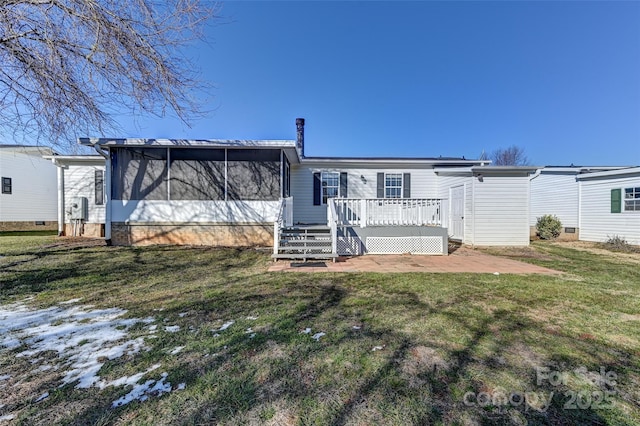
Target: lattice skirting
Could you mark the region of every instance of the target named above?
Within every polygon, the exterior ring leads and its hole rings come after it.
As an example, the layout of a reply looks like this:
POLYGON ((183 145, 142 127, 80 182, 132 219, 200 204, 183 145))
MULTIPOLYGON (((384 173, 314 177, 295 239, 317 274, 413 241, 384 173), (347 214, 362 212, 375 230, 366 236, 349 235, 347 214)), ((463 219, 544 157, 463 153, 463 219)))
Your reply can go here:
POLYGON ((357 236, 337 236, 337 254, 342 256, 359 255, 363 254, 362 243, 361 239, 357 236))
POLYGON ((443 237, 439 236, 413 236, 409 237, 366 237, 366 248, 368 253, 373 254, 399 254, 403 253, 420 254, 442 254, 444 250, 444 245, 443 237))

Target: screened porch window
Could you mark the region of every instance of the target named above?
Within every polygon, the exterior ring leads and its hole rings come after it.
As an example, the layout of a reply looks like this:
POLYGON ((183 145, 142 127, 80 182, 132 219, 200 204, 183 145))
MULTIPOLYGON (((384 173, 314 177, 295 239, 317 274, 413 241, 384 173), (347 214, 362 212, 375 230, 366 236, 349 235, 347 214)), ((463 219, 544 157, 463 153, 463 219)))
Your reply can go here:
POLYGON ((117 200, 167 200, 167 148, 132 148, 124 149, 120 148, 111 151, 111 160, 113 172, 112 199, 117 200))
POLYGON ((225 153, 223 149, 170 149, 170 199, 175 200, 224 200, 225 184, 224 180, 225 172, 225 153))
POLYGON ((281 151, 277 149, 235 149, 213 148, 137 148, 116 148, 111 150, 111 160, 113 177, 112 192, 112 200, 193 200, 212 201, 237 200, 250 201, 261 200, 270 201, 279 199, 281 195, 281 151))

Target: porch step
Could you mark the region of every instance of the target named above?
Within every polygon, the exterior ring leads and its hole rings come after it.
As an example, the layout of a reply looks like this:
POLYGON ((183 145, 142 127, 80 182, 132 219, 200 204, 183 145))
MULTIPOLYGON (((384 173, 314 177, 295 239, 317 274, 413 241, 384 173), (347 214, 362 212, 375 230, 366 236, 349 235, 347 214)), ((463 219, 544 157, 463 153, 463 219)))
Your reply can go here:
POLYGON ((286 238, 320 238, 327 239, 331 237, 330 233, 298 233, 286 232, 282 232, 279 236, 286 238))
POLYGON ((290 253, 286 254, 277 254, 272 255, 273 260, 284 259, 301 259, 305 260, 306 259, 335 259, 339 256, 337 254, 327 253, 315 253, 297 254, 290 253))
POLYGON ((331 259, 337 257, 337 255, 332 254, 332 239, 331 230, 328 226, 320 225, 306 225, 302 226, 295 226, 284 228, 280 230, 279 241, 279 248, 278 253, 272 256, 274 260, 281 259, 331 259))
POLYGON ((330 249, 332 244, 331 240, 321 241, 323 240, 293 240, 295 241, 287 240, 280 240, 280 247, 285 248, 302 248, 306 247, 310 248, 317 247, 324 248, 329 247, 330 249))

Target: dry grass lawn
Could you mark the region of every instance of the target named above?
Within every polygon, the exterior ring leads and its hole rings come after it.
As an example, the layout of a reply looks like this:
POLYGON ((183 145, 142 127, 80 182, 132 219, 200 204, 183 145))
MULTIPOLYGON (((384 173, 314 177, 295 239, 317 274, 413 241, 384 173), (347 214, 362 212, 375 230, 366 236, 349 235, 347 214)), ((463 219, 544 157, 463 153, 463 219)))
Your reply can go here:
MULTIPOLYGON (((5 328, 3 337, 15 336, 20 344, 0 349, 0 424, 263 424, 282 425, 313 424, 472 424, 592 424, 609 425, 640 424, 640 254, 615 254, 599 247, 537 242, 528 249, 490 252, 566 272, 557 276, 493 274, 342 274, 268 273, 269 252, 254 250, 156 246, 141 248, 104 246, 101 242, 43 236, 0 236, 0 308, 13 304, 58 312, 115 308, 128 311, 120 319, 149 319, 117 329, 144 343, 144 349, 100 358, 99 379, 114 386, 78 388, 78 382, 62 383, 71 362, 55 350, 22 357, 36 342, 5 328), (126 404, 114 408, 113 403, 134 391, 134 383, 117 385, 119 379, 133 377, 157 387, 126 404)), ((59 318, 46 325, 47 330, 64 330, 68 320, 59 318)), ((92 345, 92 337, 77 342, 77 346, 92 345)), ((76 324, 93 325, 92 318, 76 324)))

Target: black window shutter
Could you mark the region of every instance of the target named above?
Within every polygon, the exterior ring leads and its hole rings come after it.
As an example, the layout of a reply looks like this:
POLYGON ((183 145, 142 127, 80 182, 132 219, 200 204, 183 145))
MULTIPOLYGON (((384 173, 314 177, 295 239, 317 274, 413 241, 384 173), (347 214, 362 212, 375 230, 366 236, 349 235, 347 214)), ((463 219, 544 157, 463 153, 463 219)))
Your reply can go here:
POLYGON ((377 198, 383 198, 385 197, 384 190, 384 173, 377 173, 377 198))
POLYGON ((612 189, 611 192, 611 213, 621 213, 621 189, 612 189))
POLYGON ((321 173, 317 172, 313 174, 313 185, 314 189, 313 198, 313 204, 316 205, 321 205, 321 173))
POLYGON ((411 198, 411 177, 410 173, 404 173, 403 176, 403 198, 411 198))
POLYGON ((347 173, 345 172, 341 172, 340 175, 340 197, 346 198, 348 197, 347 184, 347 173))

